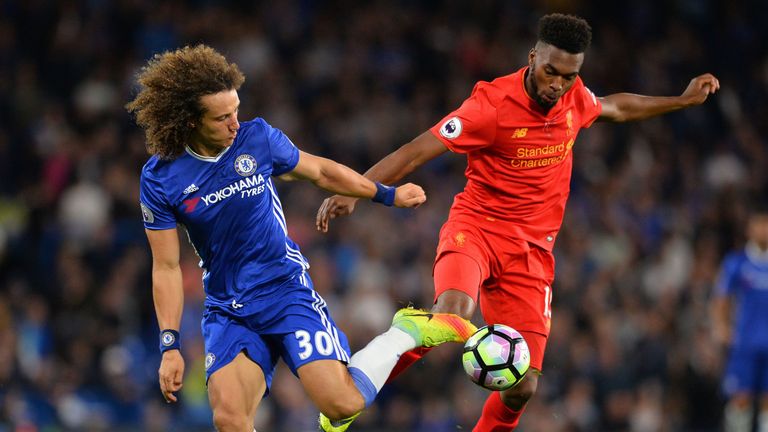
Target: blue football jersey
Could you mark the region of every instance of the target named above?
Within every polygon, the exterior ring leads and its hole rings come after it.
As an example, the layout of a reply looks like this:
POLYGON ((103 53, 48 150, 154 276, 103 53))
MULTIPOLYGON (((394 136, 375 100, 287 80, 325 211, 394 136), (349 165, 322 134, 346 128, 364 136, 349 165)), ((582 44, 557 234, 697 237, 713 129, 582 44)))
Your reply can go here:
POLYGON ((728 295, 733 297, 736 303, 734 337, 733 344, 737 346, 756 347, 768 347, 768 256, 758 253, 757 248, 748 246, 745 250, 730 254, 724 259, 716 288, 717 295, 728 295))
POLYGON ((245 304, 273 294, 279 283, 305 271, 310 266, 296 244, 288 237, 285 218, 272 178, 293 170, 298 163, 299 151, 287 136, 258 117, 252 121, 242 123, 233 144, 216 157, 204 157, 187 148, 184 154, 173 160, 162 160, 153 155, 143 168, 139 193, 145 228, 152 230, 170 229, 183 224, 200 259, 207 305, 224 307, 237 313, 245 304))

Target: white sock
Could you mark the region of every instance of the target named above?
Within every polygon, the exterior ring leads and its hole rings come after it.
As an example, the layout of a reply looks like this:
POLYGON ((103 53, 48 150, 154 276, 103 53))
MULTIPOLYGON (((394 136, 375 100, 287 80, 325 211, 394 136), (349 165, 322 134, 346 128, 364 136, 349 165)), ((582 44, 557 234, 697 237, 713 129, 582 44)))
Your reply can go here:
POLYGON ((752 410, 748 409, 742 409, 738 408, 733 404, 727 404, 725 411, 725 432, 751 432, 752 428, 752 410))
POLYGON ((758 420, 758 432, 768 432, 768 409, 764 409, 759 413, 758 420))
POLYGON ((410 335, 399 329, 392 327, 386 332, 376 337, 364 348, 353 355, 349 363, 349 368, 356 368, 363 372, 370 380, 375 387, 377 392, 382 388, 401 355, 406 352, 416 348, 416 343, 410 335))

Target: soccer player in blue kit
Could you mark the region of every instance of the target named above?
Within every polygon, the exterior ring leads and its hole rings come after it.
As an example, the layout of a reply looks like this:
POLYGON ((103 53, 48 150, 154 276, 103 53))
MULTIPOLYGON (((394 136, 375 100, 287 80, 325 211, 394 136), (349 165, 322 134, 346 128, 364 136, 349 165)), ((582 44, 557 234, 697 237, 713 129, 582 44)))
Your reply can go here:
POLYGON ((148 152, 152 155, 142 170, 140 189, 141 209, 153 259, 153 298, 160 331, 161 364, 159 370, 159 386, 166 401, 176 403, 184 370, 178 334, 183 304, 177 225, 182 225, 201 260, 206 297, 202 325, 206 353, 205 364, 214 424, 219 431, 252 432, 257 406, 268 392, 277 360, 282 358, 321 412, 320 427, 328 431, 344 431, 354 417, 375 398, 401 354, 419 346, 433 346, 448 342, 464 342, 476 329, 471 323, 455 315, 431 313, 408 308, 397 311, 391 328, 371 341, 366 347, 351 357, 346 335, 336 327, 321 296, 314 290, 308 272, 309 264, 295 243, 288 237, 285 218, 272 179, 306 180, 328 191, 400 207, 414 207, 426 201, 425 193, 418 185, 406 184, 396 188, 374 183, 341 164, 300 151, 282 132, 259 118, 241 124, 238 120, 238 89, 245 79, 239 69, 210 47, 199 45, 157 55, 137 75, 141 90, 126 107, 145 131, 148 152))
POLYGON ((716 337, 725 344, 730 346, 730 354, 723 382, 725 393, 729 399, 725 413, 725 432, 752 432, 753 405, 756 401, 759 407, 757 432, 768 432, 768 209, 760 208, 751 212, 747 226, 747 244, 742 250, 731 253, 724 259, 715 291, 713 306, 713 327, 716 337))

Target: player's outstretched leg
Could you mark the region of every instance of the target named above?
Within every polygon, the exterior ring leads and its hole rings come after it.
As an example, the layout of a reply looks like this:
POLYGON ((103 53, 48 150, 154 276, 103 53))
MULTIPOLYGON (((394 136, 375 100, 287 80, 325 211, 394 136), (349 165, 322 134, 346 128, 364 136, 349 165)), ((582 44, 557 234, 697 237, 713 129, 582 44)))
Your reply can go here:
POLYGON ((395 315, 392 322, 392 327, 397 328, 410 335, 420 347, 434 347, 447 342, 457 342, 464 343, 477 329, 471 322, 457 315, 448 313, 437 313, 408 307, 399 310, 395 315))
MULTIPOLYGON (((404 308, 395 313, 390 330, 373 339, 367 346, 353 355, 348 365, 348 369, 357 389, 365 399, 365 406, 369 405, 381 389, 401 355, 417 347, 433 347, 448 342, 465 342, 477 329, 472 323, 454 314, 430 312, 412 308, 404 308)), ((332 420, 321 413, 319 417, 319 429, 326 432, 344 432, 359 414, 342 420, 332 420)))

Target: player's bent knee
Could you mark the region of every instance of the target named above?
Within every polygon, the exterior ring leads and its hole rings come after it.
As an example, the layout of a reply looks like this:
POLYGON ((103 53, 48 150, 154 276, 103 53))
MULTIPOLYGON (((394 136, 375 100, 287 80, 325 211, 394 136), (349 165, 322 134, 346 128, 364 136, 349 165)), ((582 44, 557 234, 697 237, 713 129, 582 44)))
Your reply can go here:
POLYGON ((365 408, 364 402, 360 396, 360 399, 350 397, 348 398, 331 398, 331 400, 320 402, 318 408, 327 418, 334 420, 340 420, 349 418, 361 411, 365 408))
POLYGON ((515 410, 518 410, 524 407, 527 402, 532 398, 536 391, 537 387, 538 376, 531 369, 521 383, 510 389, 501 392, 501 399, 505 405, 515 410))
POLYGON ((365 408, 365 401, 344 364, 335 360, 319 360, 305 364, 298 368, 297 373, 306 392, 317 408, 327 417, 333 420, 347 419, 365 408))
POLYGON ((476 307, 476 304, 472 297, 461 291, 455 290, 449 290, 441 294, 432 308, 432 312, 447 313, 452 313, 460 316, 466 319, 471 319, 476 307))

